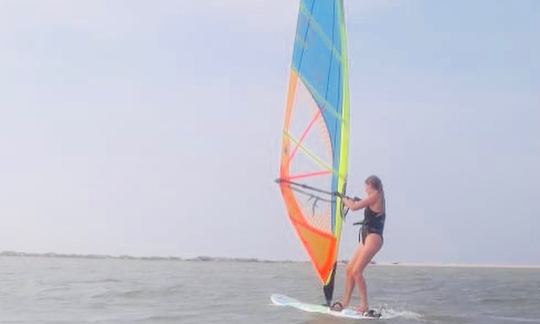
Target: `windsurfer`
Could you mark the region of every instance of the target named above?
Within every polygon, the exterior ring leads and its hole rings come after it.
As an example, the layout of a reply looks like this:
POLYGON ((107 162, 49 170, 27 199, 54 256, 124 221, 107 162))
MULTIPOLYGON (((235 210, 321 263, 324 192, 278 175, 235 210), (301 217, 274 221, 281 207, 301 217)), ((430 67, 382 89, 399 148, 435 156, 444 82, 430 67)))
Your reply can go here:
POLYGON ((346 268, 346 278, 344 296, 342 300, 334 303, 332 306, 332 310, 340 311, 348 306, 350 301, 355 284, 358 286, 360 297, 360 305, 356 310, 362 314, 369 310, 366 283, 363 275, 363 271, 375 255, 381 248, 383 244, 383 233, 385 217, 385 201, 383 187, 381 180, 376 176, 372 175, 365 180, 365 191, 367 196, 365 199, 357 200, 346 198, 343 199, 343 204, 348 208, 354 211, 365 208, 364 219, 361 231, 361 242, 363 243, 358 245, 346 268))

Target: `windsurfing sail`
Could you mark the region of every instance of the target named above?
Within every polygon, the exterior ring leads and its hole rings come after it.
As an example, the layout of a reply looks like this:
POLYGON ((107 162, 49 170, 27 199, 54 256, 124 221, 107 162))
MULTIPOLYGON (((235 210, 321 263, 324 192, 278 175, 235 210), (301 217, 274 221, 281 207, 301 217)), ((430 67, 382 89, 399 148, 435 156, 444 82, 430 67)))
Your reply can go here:
POLYGON ((323 286, 327 303, 331 303, 335 270, 344 211, 342 207, 341 199, 345 193, 348 163, 349 117, 349 99, 347 65, 347 52, 343 0, 301 0, 299 10, 289 82, 284 123, 279 177, 277 181, 291 222, 316 271, 323 286))

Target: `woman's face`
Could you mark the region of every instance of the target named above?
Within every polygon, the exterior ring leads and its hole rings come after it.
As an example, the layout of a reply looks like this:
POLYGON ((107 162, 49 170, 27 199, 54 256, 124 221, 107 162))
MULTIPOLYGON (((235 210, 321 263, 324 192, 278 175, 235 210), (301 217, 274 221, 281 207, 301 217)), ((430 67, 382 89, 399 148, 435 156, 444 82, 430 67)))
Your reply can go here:
POLYGON ((365 183, 365 190, 366 194, 370 195, 371 194, 374 192, 375 192, 375 190, 369 183, 365 183))

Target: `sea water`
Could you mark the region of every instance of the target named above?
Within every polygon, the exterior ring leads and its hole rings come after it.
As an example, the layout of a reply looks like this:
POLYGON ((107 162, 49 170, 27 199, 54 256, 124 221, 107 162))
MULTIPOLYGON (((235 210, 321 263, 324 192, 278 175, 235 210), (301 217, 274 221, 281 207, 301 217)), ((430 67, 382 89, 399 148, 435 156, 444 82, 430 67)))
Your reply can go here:
MULTIPOLYGON (((355 321, 304 312, 291 308, 271 305, 270 298, 272 293, 285 294, 305 302, 316 303, 322 302, 322 293, 310 264, 305 263, 151 260, 63 258, 53 257, 5 257, 0 257, 0 323, 351 323, 355 321)), ((385 323, 540 323, 540 269, 530 269, 390 266, 370 265, 366 271, 371 308, 382 308, 391 319, 376 321, 385 323)), ((343 267, 339 267, 336 285, 336 296, 340 297, 342 290, 343 267)), ((359 303, 356 296, 352 303, 359 303)))

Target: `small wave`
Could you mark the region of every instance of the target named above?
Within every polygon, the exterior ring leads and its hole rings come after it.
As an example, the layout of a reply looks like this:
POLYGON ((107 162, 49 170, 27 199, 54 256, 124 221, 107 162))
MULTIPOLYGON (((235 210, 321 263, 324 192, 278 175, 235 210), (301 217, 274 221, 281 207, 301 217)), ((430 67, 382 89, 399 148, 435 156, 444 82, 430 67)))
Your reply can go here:
POLYGON ((515 317, 497 316, 492 316, 491 318, 499 320, 502 320, 515 322, 534 323, 540 323, 540 321, 539 319, 527 318, 515 317))
POLYGON ((134 322, 146 322, 144 323, 150 322, 152 323, 162 321, 172 321, 179 322, 185 319, 184 316, 178 315, 152 315, 146 317, 134 320, 134 322))
POLYGON ((80 280, 74 281, 71 283, 80 284, 97 284, 114 283, 118 283, 122 282, 122 280, 114 278, 104 278, 102 279, 80 280))
POLYGON ((530 301, 530 298, 524 297, 483 297, 485 298, 480 298, 472 299, 472 301, 483 303, 519 303, 526 302, 530 301))

